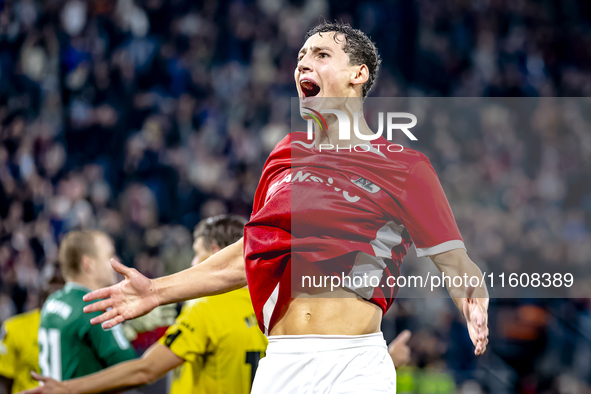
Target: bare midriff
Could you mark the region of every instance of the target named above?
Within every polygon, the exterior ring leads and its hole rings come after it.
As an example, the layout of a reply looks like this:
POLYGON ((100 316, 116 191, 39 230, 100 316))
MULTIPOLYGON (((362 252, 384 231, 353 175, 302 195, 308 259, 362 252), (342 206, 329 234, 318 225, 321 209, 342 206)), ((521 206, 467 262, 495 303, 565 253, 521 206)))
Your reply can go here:
POLYGON ((296 294, 287 308, 284 315, 280 317, 269 333, 270 336, 277 335, 361 335, 374 333, 379 331, 382 317, 382 311, 380 307, 361 298, 352 296, 348 293, 343 291, 342 293, 332 292, 328 298, 324 298, 320 295, 311 296, 304 294, 296 294))

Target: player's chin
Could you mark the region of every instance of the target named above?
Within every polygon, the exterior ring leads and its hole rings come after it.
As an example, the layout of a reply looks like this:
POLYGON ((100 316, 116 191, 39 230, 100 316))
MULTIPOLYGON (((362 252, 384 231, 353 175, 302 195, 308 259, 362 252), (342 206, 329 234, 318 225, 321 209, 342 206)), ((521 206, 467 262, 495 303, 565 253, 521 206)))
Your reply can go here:
POLYGON ((300 102, 302 106, 311 108, 316 109, 316 107, 320 107, 320 105, 322 102, 322 96, 318 95, 312 96, 301 95, 300 98, 300 102))

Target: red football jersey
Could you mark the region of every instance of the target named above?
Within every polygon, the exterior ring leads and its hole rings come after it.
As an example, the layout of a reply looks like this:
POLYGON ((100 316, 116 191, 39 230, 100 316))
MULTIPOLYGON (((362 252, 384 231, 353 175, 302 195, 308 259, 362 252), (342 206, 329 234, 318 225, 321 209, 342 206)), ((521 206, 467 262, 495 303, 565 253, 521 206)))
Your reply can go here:
POLYGON ((373 147, 369 152, 348 150, 319 150, 306 137, 306 133, 296 132, 290 134, 278 143, 266 162, 255 196, 253 212, 244 232, 244 251, 247 279, 255 312, 261 329, 266 335, 288 306, 291 298, 292 274, 304 275, 308 272, 325 275, 373 276, 378 286, 355 287, 346 286, 360 296, 381 307, 384 313, 390 307, 398 290, 387 283, 388 277, 400 275, 399 267, 411 244, 415 244, 418 257, 426 256, 465 247, 448 202, 435 172, 428 159, 422 153, 406 148, 399 152, 389 152, 385 147, 391 144, 383 138, 372 141, 373 147))

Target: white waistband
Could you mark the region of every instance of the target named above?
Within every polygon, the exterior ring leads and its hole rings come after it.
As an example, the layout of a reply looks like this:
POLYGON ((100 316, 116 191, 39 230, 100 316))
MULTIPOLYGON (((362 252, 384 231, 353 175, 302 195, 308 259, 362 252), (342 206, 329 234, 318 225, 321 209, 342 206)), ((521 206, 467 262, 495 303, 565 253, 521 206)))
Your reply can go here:
POLYGON ((270 354, 275 353, 277 354, 312 353, 328 351, 335 351, 347 349, 370 347, 374 346, 379 347, 386 348, 386 343, 381 332, 369 334, 353 336, 341 335, 290 335, 268 336, 269 344, 265 353, 270 354))

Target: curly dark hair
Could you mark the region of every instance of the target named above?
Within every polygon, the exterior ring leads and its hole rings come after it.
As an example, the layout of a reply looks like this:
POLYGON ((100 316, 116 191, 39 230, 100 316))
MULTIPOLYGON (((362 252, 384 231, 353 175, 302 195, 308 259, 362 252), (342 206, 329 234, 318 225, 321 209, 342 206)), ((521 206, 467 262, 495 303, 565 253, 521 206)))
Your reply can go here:
MULTIPOLYGON (((325 33, 332 32, 343 34, 345 38, 344 51, 349 57, 350 64, 355 65, 360 65, 364 64, 368 67, 369 73, 368 81, 362 86, 362 96, 365 98, 375 82, 381 61, 380 56, 374 42, 363 32, 350 26, 349 24, 338 22, 325 22, 308 30, 305 37, 305 40, 318 33, 320 34, 325 33)), ((339 34, 334 34, 334 41, 341 44, 341 40, 339 34)))

